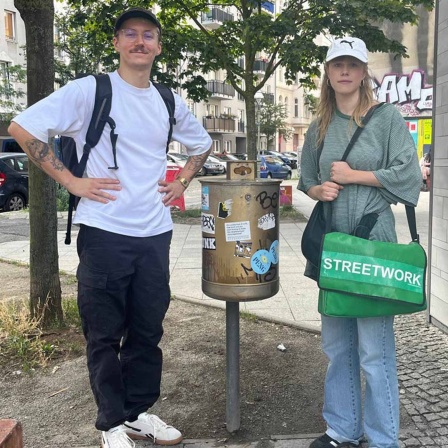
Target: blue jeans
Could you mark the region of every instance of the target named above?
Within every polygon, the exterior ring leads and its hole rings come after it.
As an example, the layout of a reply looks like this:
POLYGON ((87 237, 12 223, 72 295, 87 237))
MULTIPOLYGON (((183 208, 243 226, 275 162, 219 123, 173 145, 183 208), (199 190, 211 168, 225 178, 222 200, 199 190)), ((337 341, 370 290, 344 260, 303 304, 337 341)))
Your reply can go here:
POLYGON ((399 448, 399 394, 396 363, 393 317, 361 318, 338 318, 322 316, 322 347, 329 360, 325 383, 325 393, 323 415, 328 427, 327 434, 340 442, 348 442, 357 443, 364 434, 367 436, 370 448, 399 448), (364 408, 364 426, 362 419, 361 369, 363 370, 366 381, 364 408))

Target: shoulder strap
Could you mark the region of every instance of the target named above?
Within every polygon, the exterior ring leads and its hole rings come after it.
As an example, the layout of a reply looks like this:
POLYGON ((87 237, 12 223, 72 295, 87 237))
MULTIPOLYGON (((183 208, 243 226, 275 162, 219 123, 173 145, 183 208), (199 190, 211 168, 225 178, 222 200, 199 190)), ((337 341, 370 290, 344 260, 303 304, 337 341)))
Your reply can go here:
MULTIPOLYGON (((365 127, 369 121, 376 109, 382 106, 383 103, 379 103, 379 104, 372 106, 362 120, 363 127, 357 127, 340 161, 345 161, 348 155, 358 138, 362 131, 365 127)), ((332 212, 332 202, 324 202, 324 209, 326 209, 327 213, 326 231, 327 233, 331 230, 332 212)), ((323 146, 323 141, 318 149, 318 167, 319 163, 320 156, 322 152, 323 146)), ((415 222, 415 215, 414 220, 415 222)))
POLYGON ((419 243, 420 242, 420 238, 418 232, 417 234, 416 218, 415 211, 415 207, 407 205, 405 207, 406 211, 407 219, 412 241, 415 242, 419 243))
MULTIPOLYGON (((350 141, 345 151, 341 161, 345 161, 354 144, 358 138, 360 134, 369 121, 376 109, 380 108, 384 104, 379 102, 379 104, 372 106, 362 120, 363 126, 357 128, 350 141)), ((324 139, 319 146, 317 150, 317 155, 318 167, 319 165, 319 161, 323 149, 324 139)))
POLYGON ((358 138, 360 134, 367 124, 372 116, 376 109, 382 106, 382 103, 381 103, 371 107, 365 116, 362 120, 363 127, 357 127, 357 128, 350 141, 347 147, 341 160, 341 161, 345 161, 348 156, 348 155, 358 138))
MULTIPOLYGON (((86 136, 86 142, 83 149, 83 154, 73 173, 77 177, 82 177, 85 170, 91 149, 97 145, 100 139, 105 126, 106 122, 111 126, 111 137, 112 149, 114 157, 114 167, 108 167, 111 169, 118 169, 116 158, 116 141, 118 136, 114 133, 115 123, 109 115, 110 113, 112 101, 112 89, 110 79, 108 75, 93 75, 96 80, 95 102, 90 122, 86 136)), ((76 199, 74 195, 70 194, 68 208, 67 229, 65 241, 67 245, 71 243, 71 228, 73 211, 75 207, 76 199)))
POLYGON ((156 83, 152 81, 152 83, 158 91, 162 98, 166 106, 169 116, 169 127, 170 125, 167 142, 166 150, 167 154, 169 149, 169 144, 171 141, 173 131, 173 127, 176 123, 176 120, 174 116, 175 112, 175 102, 174 95, 171 89, 167 87, 162 84, 156 83))

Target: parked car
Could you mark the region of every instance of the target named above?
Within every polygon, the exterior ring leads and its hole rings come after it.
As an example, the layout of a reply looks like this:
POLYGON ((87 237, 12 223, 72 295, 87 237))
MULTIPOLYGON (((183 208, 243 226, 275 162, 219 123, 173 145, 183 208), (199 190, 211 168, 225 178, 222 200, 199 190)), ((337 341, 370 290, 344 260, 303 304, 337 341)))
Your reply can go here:
POLYGON ((260 177, 263 178, 289 179, 291 179, 292 175, 292 171, 290 167, 279 159, 274 156, 270 155, 262 155, 260 158, 260 177))
POLYGON ((287 156, 295 159, 298 160, 298 154, 295 152, 284 152, 283 154, 287 156))
POLYGON ((223 174, 225 173, 225 169, 221 163, 216 163, 211 157, 213 156, 209 156, 201 169, 198 173, 198 175, 204 176, 210 174, 214 175, 223 174))
POLYGON ((178 166, 182 168, 184 167, 187 161, 188 157, 187 155, 179 153, 174 153, 171 152, 167 153, 167 161, 178 166))
POLYGON ((227 153, 217 153, 213 155, 223 161, 240 161, 241 159, 237 157, 233 154, 227 153))
POLYGON ((10 153, 24 153, 24 152, 20 146, 15 140, 16 139, 9 138, 5 138, 7 139, 1 139, 0 142, 0 151, 1 153, 5 152, 10 153))
POLYGON ((260 151, 262 155, 271 155, 279 157, 283 162, 287 164, 293 169, 297 168, 297 157, 292 157, 289 155, 287 155, 288 153, 271 150, 260 151))
POLYGON ((216 164, 218 164, 222 166, 224 170, 224 174, 226 172, 227 168, 227 162, 217 157, 213 154, 212 154, 210 155, 209 155, 208 159, 210 159, 210 161, 216 164))
POLYGON ((245 153, 237 153, 233 154, 233 155, 240 160, 247 160, 247 154, 245 153))
POLYGON ((28 202, 28 168, 29 162, 26 153, 0 153, 0 208, 6 211, 16 211, 21 210, 27 206, 28 202))

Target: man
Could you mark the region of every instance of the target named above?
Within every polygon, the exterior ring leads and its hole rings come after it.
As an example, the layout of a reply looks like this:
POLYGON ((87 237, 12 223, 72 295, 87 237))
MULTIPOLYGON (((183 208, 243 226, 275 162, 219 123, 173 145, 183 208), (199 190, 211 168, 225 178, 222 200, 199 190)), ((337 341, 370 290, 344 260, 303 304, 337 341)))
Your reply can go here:
POLYGON ((119 70, 110 74, 113 95, 110 116, 115 120, 118 137, 116 148, 117 169, 108 169, 114 165, 109 129, 105 129, 98 145, 91 151, 84 178, 75 178, 55 155, 47 142, 50 137, 59 134, 74 137, 80 158, 94 105, 95 79, 91 76, 73 81, 48 97, 29 108, 13 120, 8 131, 19 143, 34 163, 80 199, 73 223, 80 225, 77 244, 80 261, 78 269, 78 304, 87 343, 87 361, 92 389, 98 408, 96 427, 102 431, 102 447, 107 448, 129 448, 135 446, 130 438, 150 439, 159 444, 172 445, 181 442, 181 433, 147 411, 159 398, 162 363, 162 354, 158 345, 163 333, 162 323, 170 301, 169 276, 169 247, 173 228, 169 208, 170 203, 181 196, 208 156, 212 142, 205 130, 190 113, 185 103, 175 94, 175 119, 173 138, 187 147, 189 158, 178 179, 170 183, 164 182, 166 166, 166 141, 169 129, 168 113, 162 98, 149 80, 154 59, 161 53, 161 26, 155 15, 143 8, 132 8, 120 15, 115 24, 113 44, 120 57, 119 70))

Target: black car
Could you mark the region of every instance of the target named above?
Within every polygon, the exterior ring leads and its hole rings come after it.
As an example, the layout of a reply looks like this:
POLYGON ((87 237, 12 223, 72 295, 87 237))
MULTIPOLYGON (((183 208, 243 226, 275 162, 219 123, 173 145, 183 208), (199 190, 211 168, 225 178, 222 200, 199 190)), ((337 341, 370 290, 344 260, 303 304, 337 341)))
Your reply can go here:
POLYGON ((23 153, 0 153, 0 209, 7 211, 14 211, 21 210, 27 206, 28 202, 28 167, 29 163, 27 155, 23 153))

